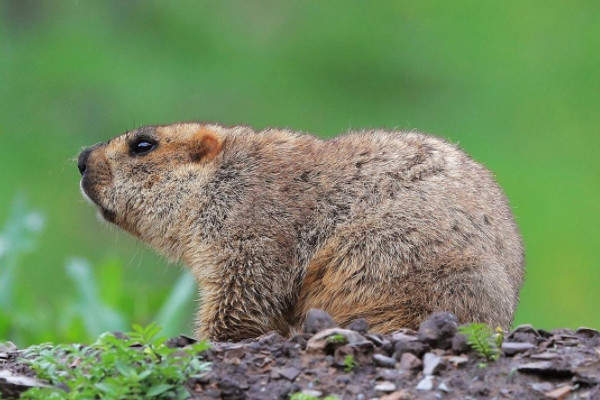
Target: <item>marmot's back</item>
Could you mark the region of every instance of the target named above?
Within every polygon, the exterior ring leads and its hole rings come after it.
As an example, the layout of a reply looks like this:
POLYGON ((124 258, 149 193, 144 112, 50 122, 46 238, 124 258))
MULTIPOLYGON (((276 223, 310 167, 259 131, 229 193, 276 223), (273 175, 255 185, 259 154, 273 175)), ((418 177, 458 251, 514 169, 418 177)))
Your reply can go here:
POLYGON ((249 128, 196 124, 179 124, 141 128, 81 153, 79 164, 84 192, 98 206, 103 216, 172 258, 185 261, 199 281, 203 303, 199 316, 199 335, 222 340, 257 336, 273 329, 287 335, 298 327, 309 308, 323 308, 341 325, 363 316, 376 331, 386 332, 403 327, 415 327, 432 311, 445 310, 455 312, 462 322, 479 321, 508 328, 512 320, 523 275, 523 258, 521 240, 506 200, 489 172, 451 144, 423 134, 379 131, 352 133, 327 141, 283 130, 255 132, 249 128))
POLYGON ((431 311, 446 310, 454 312, 464 321, 479 321, 506 328, 511 324, 523 277, 523 252, 520 237, 505 197, 486 169, 466 156, 462 151, 440 139, 416 133, 378 132, 345 135, 326 144, 331 159, 326 168, 331 171, 334 191, 341 188, 348 203, 348 214, 318 251, 309 265, 296 312, 299 317, 311 308, 326 309, 341 325, 359 317, 366 317, 375 328, 381 331, 389 331, 403 327, 416 327, 431 311))

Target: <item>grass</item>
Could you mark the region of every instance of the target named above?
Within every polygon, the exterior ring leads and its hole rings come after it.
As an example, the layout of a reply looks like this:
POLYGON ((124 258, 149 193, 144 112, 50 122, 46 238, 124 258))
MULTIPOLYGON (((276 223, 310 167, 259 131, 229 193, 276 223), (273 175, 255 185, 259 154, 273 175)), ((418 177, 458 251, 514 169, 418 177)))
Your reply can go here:
POLYGON ((76 344, 62 345, 40 345, 31 347, 26 350, 21 360, 36 372, 38 377, 47 381, 56 387, 32 388, 22 394, 21 399, 33 400, 50 399, 80 400, 97 398, 112 399, 146 398, 151 399, 187 399, 189 394, 184 385, 189 378, 198 377, 209 368, 209 364, 201 361, 196 355, 211 347, 205 340, 183 348, 170 348, 165 343, 165 338, 157 335, 160 330, 154 323, 145 327, 135 325, 132 332, 125 334, 125 338, 119 338, 109 333, 102 334, 96 342, 89 346, 76 344))

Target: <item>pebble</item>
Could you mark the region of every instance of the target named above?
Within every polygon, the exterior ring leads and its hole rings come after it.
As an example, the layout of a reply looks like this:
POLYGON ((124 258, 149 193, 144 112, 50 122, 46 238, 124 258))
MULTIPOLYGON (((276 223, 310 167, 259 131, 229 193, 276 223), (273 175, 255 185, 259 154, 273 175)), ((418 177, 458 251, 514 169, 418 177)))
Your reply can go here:
POLYGON ((467 363, 469 361, 469 357, 465 356, 452 356, 448 358, 448 361, 456 367, 463 364, 467 363))
POLYGON ((393 355, 398 361, 404 353, 410 353, 418 357, 422 356, 428 349, 429 347, 423 343, 417 340, 398 340, 394 345, 394 351, 393 355))
POLYGON ((433 376, 430 375, 425 377, 417 384, 416 389, 422 391, 431 391, 433 388, 434 384, 433 380, 433 376))
POLYGON ((552 383, 548 382, 543 382, 539 383, 535 383, 531 384, 531 386, 534 391, 541 392, 541 393, 548 392, 554 389, 554 385, 552 383))
POLYGON ((550 360, 558 358, 560 358, 560 355, 554 352, 547 351, 545 352, 530 355, 529 358, 533 359, 546 360, 550 360))
POLYGON ((512 356, 516 354, 525 352, 532 349, 536 348, 536 346, 528 342, 504 342, 501 347, 502 351, 508 356, 512 356))
POLYGON ((2 385, 15 388, 26 389, 33 387, 50 387, 38 379, 17 374, 5 369, 2 370, 0 370, 0 381, 2 381, 2 385))
POLYGON ((424 375, 432 375, 439 371, 442 364, 442 358, 438 356, 433 353, 429 352, 424 355, 423 362, 423 371, 424 375))
POLYGON ((400 368, 404 370, 416 369, 421 367, 422 363, 420 359, 414 355, 410 353, 404 353, 401 358, 400 361, 400 368))
POLYGON ((399 390, 401 391, 396 391, 392 393, 386 395, 379 398, 379 400, 408 400, 413 399, 413 397, 410 393, 410 392, 403 390, 399 390))
POLYGON ((400 331, 399 331, 392 334, 392 340, 395 341, 417 341, 418 339, 416 335, 417 334, 408 333, 404 330, 400 331))
POLYGON ((329 314, 322 310, 316 309, 310 309, 307 314, 305 321, 303 325, 303 333, 315 334, 315 333, 331 328, 336 328, 337 325, 333 319, 329 314))
POLYGON ((368 322, 363 318, 353 320, 348 326, 348 329, 355 331, 362 335, 366 335, 368 333, 369 327, 368 322))
POLYGON ((454 314, 447 312, 435 312, 419 326, 418 338, 422 341, 428 344, 434 348, 449 349, 452 345, 452 339, 457 332, 458 324, 458 318, 454 314))
POLYGON ((560 378, 565 377, 570 377, 574 375, 572 367, 559 364, 555 364, 551 361, 537 361, 539 362, 534 362, 523 364, 517 367, 517 370, 520 372, 546 376, 551 376, 560 378))
POLYGON ((295 380, 296 378, 301 372, 299 369, 292 367, 288 367, 290 368, 285 368, 278 371, 279 375, 291 381, 295 380))
POLYGON ((438 389, 442 391, 447 393, 451 392, 451 389, 444 383, 446 382, 443 382, 438 385, 438 389))
POLYGON ((329 347, 335 348, 344 345, 372 347, 372 343, 364 338, 363 336, 354 331, 340 328, 329 328, 321 331, 308 340, 306 347, 307 352, 315 352, 323 351, 329 347), (332 341, 328 338, 339 335, 344 337, 344 342, 332 341))
POLYGON ((196 343, 197 341, 196 339, 189 336, 187 335, 181 334, 176 337, 170 339, 165 342, 166 346, 172 348, 179 348, 187 346, 196 343))
POLYGON ((575 331, 575 335, 580 335, 586 337, 590 339, 596 338, 600 338, 600 333, 598 330, 591 328, 584 327, 580 327, 575 331))
POLYGON ((586 340, 590 341, 590 345, 596 347, 600 346, 600 332, 597 330, 590 328, 584 327, 580 327, 575 331, 575 335, 586 340))
POLYGON ((374 356, 373 354, 373 359, 376 365, 377 365, 384 368, 395 368, 396 363, 396 359, 383 355, 379 354, 375 354, 374 356))
POLYGON ((451 347, 453 353, 458 354, 466 354, 472 351, 471 347, 470 346, 467 342, 467 336, 463 334, 458 333, 453 337, 451 347))
POLYGON ((396 386, 394 383, 387 381, 382 381, 376 385, 374 389, 377 391, 386 392, 392 392, 396 390, 396 386))
POLYGON ((305 390, 307 389, 301 391, 301 393, 307 396, 316 397, 314 398, 319 398, 324 394, 320 391, 316 390, 305 390))
POLYGON ((565 385, 549 392, 545 392, 545 396, 551 399, 563 399, 570 393, 573 388, 573 387, 569 385, 565 385))
POLYGON ((528 342, 533 344, 537 344, 538 338, 542 339, 541 338, 540 332, 528 324, 523 324, 525 325, 520 325, 515 328, 508 336, 508 341, 521 342, 528 342))
POLYGON ((384 342, 380 336, 380 335, 373 334, 369 334, 365 337, 379 347, 383 345, 384 343, 384 342))

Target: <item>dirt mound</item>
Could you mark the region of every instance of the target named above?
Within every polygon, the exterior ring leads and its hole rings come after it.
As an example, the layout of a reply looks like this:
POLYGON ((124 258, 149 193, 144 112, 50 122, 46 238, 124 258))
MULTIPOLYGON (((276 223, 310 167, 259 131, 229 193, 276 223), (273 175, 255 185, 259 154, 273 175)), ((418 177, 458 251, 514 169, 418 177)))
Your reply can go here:
MULTIPOLYGON (((417 331, 403 330, 390 335, 370 334, 364 320, 357 320, 347 329, 338 328, 321 314, 308 318, 303 333, 287 339, 273 333, 255 340, 236 343, 214 343, 213 348, 203 353, 201 358, 212 363, 211 370, 199 378, 190 379, 186 385, 192 397, 198 399, 288 399, 292 394, 301 393, 318 398, 329 395, 344 399, 476 399, 480 398, 561 399, 600 399, 600 332, 590 329, 543 331, 527 325, 520 326, 508 334, 494 356, 492 347, 488 359, 471 349, 464 334, 458 333, 456 317, 448 313, 435 313, 417 331)), ((15 397, 35 381, 34 375, 17 360, 21 351, 14 348, 0 348, 0 393, 5 397, 15 397)), ((190 339, 182 336, 169 341, 172 347, 182 347, 190 344, 190 339)))

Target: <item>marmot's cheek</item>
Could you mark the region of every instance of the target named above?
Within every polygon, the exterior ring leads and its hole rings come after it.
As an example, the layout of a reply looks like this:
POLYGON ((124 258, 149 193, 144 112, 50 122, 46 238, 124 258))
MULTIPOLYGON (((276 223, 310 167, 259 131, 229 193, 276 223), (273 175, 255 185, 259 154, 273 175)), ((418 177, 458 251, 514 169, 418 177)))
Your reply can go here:
POLYGON ((116 219, 116 214, 113 210, 114 207, 109 204, 110 203, 107 199, 107 193, 105 184, 103 182, 99 182, 94 175, 87 171, 86 170, 80 182, 80 188, 84 198, 99 208, 99 212, 103 219, 114 224, 116 219))

